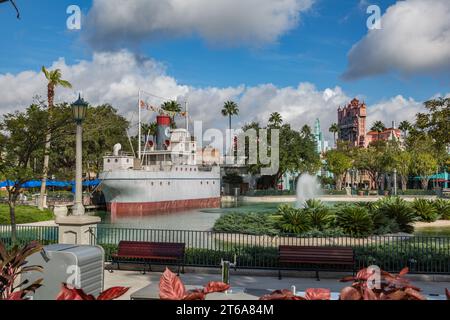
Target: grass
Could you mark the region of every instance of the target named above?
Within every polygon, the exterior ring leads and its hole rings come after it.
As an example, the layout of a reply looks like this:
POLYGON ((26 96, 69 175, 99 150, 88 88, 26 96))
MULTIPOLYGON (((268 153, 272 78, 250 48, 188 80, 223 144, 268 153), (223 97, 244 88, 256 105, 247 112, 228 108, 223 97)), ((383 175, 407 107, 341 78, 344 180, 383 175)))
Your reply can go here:
MULTIPOLYGON (((53 213, 49 210, 40 211, 37 207, 25 206, 17 206, 15 212, 16 210, 16 223, 19 224, 39 222, 44 221, 48 221, 54 219, 53 213)), ((0 224, 10 224, 9 206, 4 204, 0 204, 0 224)))

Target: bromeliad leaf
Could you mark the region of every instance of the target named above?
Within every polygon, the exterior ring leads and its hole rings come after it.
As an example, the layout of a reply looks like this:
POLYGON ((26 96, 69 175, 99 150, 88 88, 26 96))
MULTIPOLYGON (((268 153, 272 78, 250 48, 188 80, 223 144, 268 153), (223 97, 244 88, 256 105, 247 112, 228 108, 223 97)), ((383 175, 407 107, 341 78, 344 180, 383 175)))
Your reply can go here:
POLYGON ((161 278, 159 287, 160 289, 160 299, 165 300, 182 300, 186 294, 186 290, 184 285, 179 278, 179 277, 172 272, 167 268, 166 269, 161 278))
POLYGON ((229 289, 230 287, 231 286, 222 282, 209 282, 205 288, 203 290, 205 294, 213 293, 218 292, 223 292, 229 289))
POLYGON ((103 292, 98 296, 97 300, 113 300, 118 298, 126 293, 129 289, 130 288, 124 287, 113 287, 109 289, 108 289, 103 292))

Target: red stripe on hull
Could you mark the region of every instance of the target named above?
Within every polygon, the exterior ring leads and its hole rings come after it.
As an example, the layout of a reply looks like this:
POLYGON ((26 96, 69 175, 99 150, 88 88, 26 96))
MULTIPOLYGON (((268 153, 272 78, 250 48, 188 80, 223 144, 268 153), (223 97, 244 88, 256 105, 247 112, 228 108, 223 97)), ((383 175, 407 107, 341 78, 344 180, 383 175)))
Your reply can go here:
POLYGON ((165 201, 157 202, 121 203, 113 202, 107 204, 107 209, 111 214, 111 220, 122 217, 138 217, 155 214, 155 213, 169 211, 174 211, 183 209, 206 208, 219 208, 221 204, 221 198, 196 199, 184 200, 165 201))

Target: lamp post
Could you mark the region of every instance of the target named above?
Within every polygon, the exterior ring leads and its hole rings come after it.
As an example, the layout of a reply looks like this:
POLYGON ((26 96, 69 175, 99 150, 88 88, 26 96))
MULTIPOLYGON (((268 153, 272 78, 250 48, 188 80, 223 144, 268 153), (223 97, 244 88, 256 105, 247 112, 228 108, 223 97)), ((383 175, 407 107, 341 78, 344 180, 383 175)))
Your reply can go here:
POLYGON ((73 103, 72 106, 73 116, 76 123, 76 164, 75 187, 75 204, 73 208, 73 216, 83 216, 85 212, 85 209, 83 205, 83 201, 82 197, 83 193, 82 186, 82 124, 86 116, 86 112, 88 105, 86 101, 79 95, 78 100, 73 103))

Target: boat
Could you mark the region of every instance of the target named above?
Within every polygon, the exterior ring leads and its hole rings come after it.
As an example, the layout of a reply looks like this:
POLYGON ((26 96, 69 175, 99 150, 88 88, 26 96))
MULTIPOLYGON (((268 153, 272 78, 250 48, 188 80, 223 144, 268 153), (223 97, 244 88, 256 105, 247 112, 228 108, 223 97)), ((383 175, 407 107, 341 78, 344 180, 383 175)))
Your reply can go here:
POLYGON ((123 217, 137 217, 155 214, 159 212, 198 208, 215 208, 220 207, 220 168, 218 164, 197 164, 197 140, 189 134, 188 128, 171 129, 171 116, 162 114, 157 116, 157 132, 155 141, 147 139, 142 152, 141 146, 137 157, 133 154, 122 152, 122 145, 116 144, 112 153, 105 155, 103 161, 103 170, 100 174, 101 188, 105 198, 107 209, 111 214, 111 221, 123 217))

